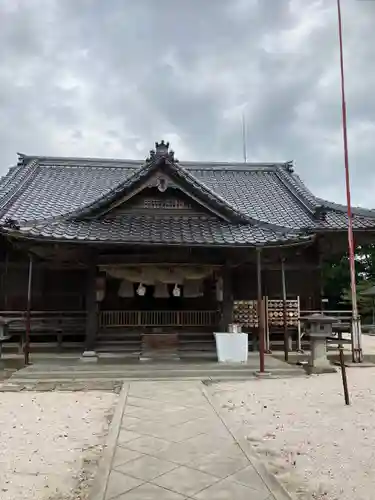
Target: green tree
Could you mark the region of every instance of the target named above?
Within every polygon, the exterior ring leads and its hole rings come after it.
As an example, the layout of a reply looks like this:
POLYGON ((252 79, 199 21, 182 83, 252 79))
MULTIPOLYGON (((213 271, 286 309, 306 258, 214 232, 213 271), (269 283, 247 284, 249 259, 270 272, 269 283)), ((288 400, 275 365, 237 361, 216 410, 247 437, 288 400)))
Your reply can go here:
MULTIPOLYGON (((357 284, 357 302, 358 310, 364 322, 369 322, 373 323, 374 309, 374 302, 375 298, 371 296, 363 295, 363 292, 367 291, 375 286, 375 281, 372 281, 364 279, 357 284)), ((351 288, 349 287, 343 291, 342 298, 342 302, 347 305, 351 305, 351 288)))
POLYGON ((369 280, 370 281, 375 280, 375 244, 365 245, 358 247, 356 254, 356 259, 359 266, 359 270, 362 274, 361 278, 365 280, 369 280))
MULTIPOLYGON (((329 309, 347 309, 351 303, 350 267, 349 264, 348 253, 327 259, 323 266, 323 284, 324 296, 329 300, 329 309)), ((356 248, 356 266, 357 302, 359 311, 363 318, 372 318, 373 298, 361 295, 364 291, 375 285, 375 245, 364 245, 356 248)))
POLYGON ((350 273, 347 255, 342 255, 337 257, 333 257, 323 263, 322 273, 323 291, 324 298, 328 299, 328 309, 338 309, 342 308, 341 299, 343 291, 350 286, 350 273))

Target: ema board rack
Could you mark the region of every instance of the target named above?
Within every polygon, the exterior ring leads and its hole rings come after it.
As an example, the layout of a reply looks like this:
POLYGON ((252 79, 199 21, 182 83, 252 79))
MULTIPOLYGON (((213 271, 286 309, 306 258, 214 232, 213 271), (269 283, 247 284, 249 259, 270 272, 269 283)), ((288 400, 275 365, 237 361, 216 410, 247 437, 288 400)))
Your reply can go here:
MULTIPOLYGON (((267 314, 268 324, 269 327, 276 326, 280 326, 280 327, 284 325, 284 300, 273 300, 266 299, 267 314)), ((297 327, 299 323, 300 312, 300 308, 299 297, 296 298, 298 299, 286 300, 286 322, 288 327, 297 327)))
MULTIPOLYGON (((234 303, 234 312, 233 319, 234 323, 240 324, 244 327, 258 327, 258 319, 257 300, 236 300, 234 303)), ((269 326, 284 326, 284 304, 283 300, 275 299, 268 299, 268 297, 264 297, 263 302, 265 306, 266 314, 266 320, 269 326)), ((295 299, 290 299, 286 300, 286 312, 287 326, 292 327, 297 327, 299 323, 300 311, 300 305, 299 296, 295 299)))
MULTIPOLYGON (((262 304, 264 308, 265 316, 265 346, 267 352, 271 352, 270 335, 270 329, 278 330, 284 326, 284 301, 279 299, 270 299, 267 297, 263 297, 262 304)), ((257 329, 259 325, 258 316, 257 300, 236 300, 234 303, 234 308, 233 321, 245 328, 257 329)), ((300 317, 300 300, 298 296, 294 299, 290 299, 286 300, 286 323, 287 329, 297 329, 297 351, 301 351, 301 331, 299 319, 300 317)))
POLYGON ((234 323, 239 324, 244 327, 251 328, 258 327, 258 323, 257 300, 234 300, 233 319, 234 323))

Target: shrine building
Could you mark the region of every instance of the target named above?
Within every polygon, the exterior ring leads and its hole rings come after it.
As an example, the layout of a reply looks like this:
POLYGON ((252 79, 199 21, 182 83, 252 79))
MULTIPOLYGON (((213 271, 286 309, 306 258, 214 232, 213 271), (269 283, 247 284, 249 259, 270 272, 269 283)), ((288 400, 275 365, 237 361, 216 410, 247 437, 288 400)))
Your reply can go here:
MULTIPOLYGON (((236 323, 250 333, 249 347, 256 349, 260 334, 265 336, 267 349, 276 348, 287 328, 292 349, 301 343, 298 318, 302 312, 321 308, 321 265, 326 256, 345 251, 347 244, 347 207, 315 197, 294 171, 293 163, 257 163, 193 162, 178 161, 168 144, 161 141, 144 161, 19 155, 18 163, 0 180, 0 236, 1 240, 0 269, 0 317, 11 319, 9 350, 24 342, 25 328, 29 328, 32 350, 55 349, 99 354, 116 353, 137 357, 160 351, 173 353, 181 357, 214 352, 214 332, 227 330, 230 324, 236 323), (27 310, 31 321, 27 327, 27 310)), ((356 244, 374 241, 375 210, 352 209, 356 244)))

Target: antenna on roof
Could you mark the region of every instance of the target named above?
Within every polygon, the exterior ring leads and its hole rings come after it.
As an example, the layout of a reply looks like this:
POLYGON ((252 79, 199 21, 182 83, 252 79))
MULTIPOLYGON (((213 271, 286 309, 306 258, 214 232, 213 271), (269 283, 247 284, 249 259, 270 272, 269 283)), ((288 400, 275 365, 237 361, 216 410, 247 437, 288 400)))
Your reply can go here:
POLYGON ((247 161, 247 154, 246 135, 246 122, 244 113, 242 113, 242 133, 243 151, 243 155, 244 163, 248 162, 247 161))

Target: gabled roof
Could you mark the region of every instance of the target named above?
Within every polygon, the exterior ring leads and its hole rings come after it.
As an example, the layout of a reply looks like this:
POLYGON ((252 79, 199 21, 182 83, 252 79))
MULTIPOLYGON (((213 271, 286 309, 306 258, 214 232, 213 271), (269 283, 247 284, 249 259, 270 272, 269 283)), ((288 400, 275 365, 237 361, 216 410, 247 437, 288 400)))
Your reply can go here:
POLYGON ((200 180, 195 177, 175 160, 173 152, 168 152, 164 155, 151 150, 151 155, 144 164, 128 176, 124 181, 119 183, 115 188, 89 203, 85 206, 73 212, 69 218, 81 218, 96 214, 108 209, 118 201, 128 200, 141 189, 145 186, 147 181, 155 174, 162 174, 165 179, 171 180, 181 189, 190 196, 194 196, 197 201, 203 203, 216 214, 220 216, 226 221, 239 222, 250 222, 250 218, 222 197, 203 184, 200 180))
MULTIPOLYGON (((19 161, 0 182, 0 224, 4 225, 6 220, 15 222, 12 229, 3 229, 34 238, 83 241, 100 241, 117 242, 135 240, 129 233, 131 227, 138 243, 161 242, 190 243, 200 241, 204 244, 237 244, 252 245, 299 240, 301 232, 313 234, 321 231, 346 230, 347 222, 346 207, 317 198, 307 188, 294 172, 291 163, 227 163, 177 162, 168 148, 163 153, 153 152, 147 161, 82 158, 68 158, 19 155, 19 161), (131 196, 157 171, 163 171, 180 188, 208 207, 211 213, 204 217, 183 219, 170 216, 149 216, 123 215, 111 223, 91 218, 96 214, 106 210, 118 201, 131 196)), ((375 230, 375 210, 353 209, 353 228, 375 230)), ((161 142, 159 146, 168 146, 161 142)))

